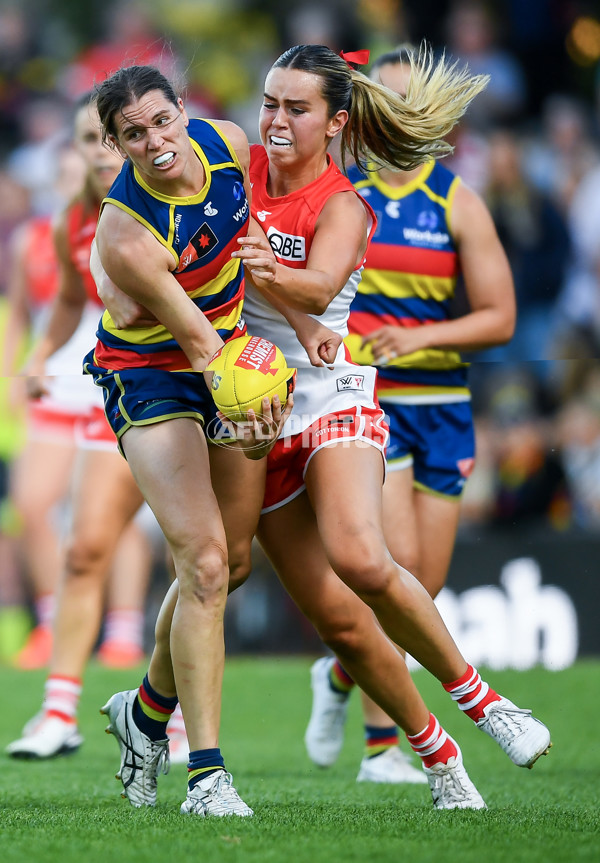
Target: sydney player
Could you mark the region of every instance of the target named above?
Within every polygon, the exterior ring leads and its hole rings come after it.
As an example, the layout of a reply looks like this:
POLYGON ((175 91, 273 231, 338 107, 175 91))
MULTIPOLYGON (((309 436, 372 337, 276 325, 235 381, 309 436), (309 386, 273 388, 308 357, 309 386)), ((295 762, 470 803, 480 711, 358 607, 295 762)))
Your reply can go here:
MULTIPOLYGON (((488 211, 481 199, 440 162, 430 161, 409 171, 373 170, 366 175, 354 166, 348 173, 357 190, 377 213, 378 229, 369 249, 365 269, 350 311, 348 345, 356 362, 378 365, 377 394, 390 426, 390 441, 386 450, 387 472, 383 492, 384 536, 393 559, 417 576, 433 598, 439 593, 445 582, 455 540, 462 490, 474 463, 475 443, 466 367, 457 351, 504 343, 512 334, 515 318, 514 293, 509 265, 488 211), (471 312, 451 321, 450 306, 460 271, 464 277, 471 312)), ((318 660, 312 669, 313 709, 305 739, 310 758, 322 766, 330 766, 340 752, 349 693, 354 682, 338 661, 327 658, 318 660)), ((381 782, 420 782, 423 777, 398 748, 398 728, 370 699, 363 695, 366 746, 357 780, 381 782)), ((409 47, 381 56, 371 67, 371 77, 405 97, 411 70, 409 47)))
POLYGON ((411 746, 420 755, 436 808, 482 808, 485 804, 465 772, 459 748, 425 706, 404 664, 372 618, 373 611, 386 634, 412 654, 440 680, 457 704, 521 766, 529 766, 549 747, 550 736, 544 725, 496 693, 462 657, 439 616, 430 597, 416 579, 389 556, 384 537, 382 497, 384 426, 374 392, 374 369, 349 365, 341 348, 333 369, 310 367, 286 321, 269 306, 271 296, 313 316, 339 334, 345 336, 350 304, 355 294, 373 224, 372 209, 328 158, 327 147, 340 132, 357 160, 365 157, 392 169, 413 169, 444 148, 423 143, 413 152, 402 144, 430 121, 440 136, 445 135, 484 82, 441 64, 431 67, 426 51, 413 64, 410 89, 405 100, 364 77, 328 48, 313 45, 291 48, 278 59, 267 76, 260 125, 263 147, 251 151, 252 211, 270 239, 248 237, 240 252, 255 287, 248 286, 245 313, 250 332, 275 340, 298 373, 294 410, 268 457, 266 497, 258 535, 284 586, 342 661, 344 668, 405 731, 411 746))

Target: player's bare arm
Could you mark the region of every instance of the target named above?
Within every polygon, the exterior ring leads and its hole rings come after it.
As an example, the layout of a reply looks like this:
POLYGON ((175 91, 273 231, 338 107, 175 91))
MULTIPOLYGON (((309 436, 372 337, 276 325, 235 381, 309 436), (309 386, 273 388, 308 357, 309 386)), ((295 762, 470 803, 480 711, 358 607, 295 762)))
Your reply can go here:
POLYGON ((153 314, 173 336, 187 356, 193 370, 203 370, 213 354, 223 343, 211 324, 177 282, 171 271, 175 260, 168 250, 160 244, 144 226, 118 208, 107 203, 100 218, 96 238, 100 260, 107 275, 117 287, 153 314))
POLYGON ((68 342, 75 332, 80 322, 87 300, 86 290, 80 275, 73 264, 69 250, 66 210, 57 219, 53 226, 53 240, 59 264, 59 281, 57 293, 52 303, 47 323, 44 330, 35 344, 27 361, 25 369, 28 376, 28 393, 31 398, 38 398, 47 393, 47 388, 43 379, 47 359, 68 342))
POLYGON ((324 313, 331 301, 342 289, 366 250, 368 230, 366 210, 353 192, 341 192, 331 196, 323 208, 315 227, 315 233, 307 263, 306 269, 293 269, 277 262, 269 245, 258 237, 249 237, 244 241, 240 241, 241 249, 233 255, 242 259, 256 286, 269 298, 275 295, 293 309, 310 314, 319 315, 324 313))
POLYGON ((409 355, 417 351, 430 348, 462 350, 476 350, 507 342, 513 334, 516 314, 512 276, 506 255, 498 237, 492 218, 486 205, 476 193, 461 182, 456 191, 451 212, 450 225, 458 250, 470 310, 467 314, 452 320, 410 328, 388 325, 372 331, 362 344, 370 344, 376 360, 409 355))

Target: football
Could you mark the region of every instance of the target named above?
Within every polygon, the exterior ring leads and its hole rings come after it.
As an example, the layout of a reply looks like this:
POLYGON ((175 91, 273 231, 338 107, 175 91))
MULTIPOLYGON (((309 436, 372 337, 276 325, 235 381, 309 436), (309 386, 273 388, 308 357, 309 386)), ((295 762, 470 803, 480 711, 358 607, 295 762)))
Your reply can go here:
POLYGON ((247 410, 252 409, 259 415, 262 410, 262 399, 267 396, 271 400, 277 393, 283 410, 294 387, 296 378, 296 369, 288 367, 284 356, 280 349, 267 339, 254 336, 242 336, 226 343, 211 359, 205 370, 213 372, 211 385, 213 400, 223 415, 233 421, 242 421, 246 419, 247 410))

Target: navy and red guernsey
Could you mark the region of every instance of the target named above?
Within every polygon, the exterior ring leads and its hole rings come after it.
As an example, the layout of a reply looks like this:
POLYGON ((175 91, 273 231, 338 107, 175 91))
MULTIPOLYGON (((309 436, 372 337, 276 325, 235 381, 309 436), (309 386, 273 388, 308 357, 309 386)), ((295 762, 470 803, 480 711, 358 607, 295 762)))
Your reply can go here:
MULTIPOLYGON (((244 295, 244 276, 241 261, 230 256, 238 247, 237 238, 246 235, 250 211, 245 191, 243 171, 233 147, 214 123, 208 120, 191 119, 187 128, 193 149, 203 165, 206 177, 205 185, 197 195, 186 197, 169 197, 150 188, 129 161, 124 165, 102 205, 109 203, 125 211, 147 228, 173 256, 173 276, 207 318, 224 341, 244 333, 242 310, 244 295)), ((118 329, 106 310, 99 325, 95 361, 98 366, 114 370, 150 367, 174 371, 190 370, 189 360, 167 329, 160 324, 145 328, 118 329)))

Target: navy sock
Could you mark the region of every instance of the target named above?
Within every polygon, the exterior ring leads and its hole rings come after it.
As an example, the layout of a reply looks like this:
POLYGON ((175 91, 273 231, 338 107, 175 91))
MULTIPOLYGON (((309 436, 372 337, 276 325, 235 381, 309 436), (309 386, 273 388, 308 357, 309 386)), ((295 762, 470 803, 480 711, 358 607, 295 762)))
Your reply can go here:
POLYGON ((365 756, 368 758, 376 757, 391 748, 398 746, 399 742, 398 733, 398 727, 394 725, 385 728, 365 725, 365 756))
POLYGON ((190 752, 188 767, 188 788, 192 789, 199 780, 219 770, 225 770, 224 760, 219 748, 213 748, 211 749, 197 750, 190 752))
POLYGON ((178 702, 178 697, 167 697, 158 693, 152 688, 146 675, 139 690, 138 695, 132 707, 132 713, 134 721, 140 730, 152 740, 163 740, 166 736, 166 728, 168 721, 178 702))

